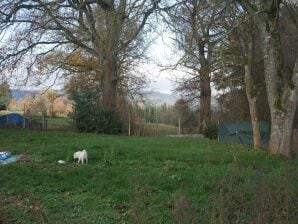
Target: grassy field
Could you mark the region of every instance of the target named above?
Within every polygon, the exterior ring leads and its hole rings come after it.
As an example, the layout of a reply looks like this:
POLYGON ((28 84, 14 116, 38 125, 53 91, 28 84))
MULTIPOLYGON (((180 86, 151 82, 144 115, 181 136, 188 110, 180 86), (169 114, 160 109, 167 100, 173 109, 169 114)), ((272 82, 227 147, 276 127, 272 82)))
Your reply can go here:
POLYGON ((47 120, 48 123, 47 124, 49 129, 70 128, 72 127, 73 123, 73 122, 72 118, 68 117, 48 117, 47 120))
POLYGON ((0 132, 0 150, 9 150, 16 154, 23 154, 23 159, 17 163, 0 166, 0 223, 120 223, 169 223, 260 223, 298 223, 298 159, 289 162, 279 157, 271 156, 264 152, 254 152, 243 146, 219 143, 215 141, 192 139, 177 139, 162 137, 149 138, 116 136, 104 136, 57 131, 38 132, 22 130, 2 130, 0 132), (89 165, 77 165, 72 159, 73 152, 83 148, 87 149, 89 156, 89 165), (66 164, 61 165, 56 164, 59 159, 66 160, 66 164))
POLYGON ((178 132, 178 128, 174 126, 165 124, 148 123, 144 123, 140 125, 143 126, 143 131, 142 135, 147 136, 163 136, 173 134, 177 134, 178 132))

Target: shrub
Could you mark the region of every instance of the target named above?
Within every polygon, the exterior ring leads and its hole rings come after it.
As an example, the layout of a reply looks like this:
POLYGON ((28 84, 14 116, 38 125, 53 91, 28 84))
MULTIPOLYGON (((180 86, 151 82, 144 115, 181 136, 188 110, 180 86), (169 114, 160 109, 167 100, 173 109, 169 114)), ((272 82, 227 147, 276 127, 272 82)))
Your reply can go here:
POLYGON ((218 128, 216 122, 211 121, 207 123, 205 129, 204 127, 203 133, 205 136, 206 137, 210 139, 216 139, 218 135, 218 128))
POLYGON ((71 98, 74 102, 74 111, 72 115, 75 122, 75 124, 79 131, 84 132, 91 132, 109 134, 119 134, 121 131, 121 124, 117 117, 114 113, 103 108, 100 102, 101 96, 101 89, 97 88, 82 88, 84 87, 75 89, 71 93, 71 98))

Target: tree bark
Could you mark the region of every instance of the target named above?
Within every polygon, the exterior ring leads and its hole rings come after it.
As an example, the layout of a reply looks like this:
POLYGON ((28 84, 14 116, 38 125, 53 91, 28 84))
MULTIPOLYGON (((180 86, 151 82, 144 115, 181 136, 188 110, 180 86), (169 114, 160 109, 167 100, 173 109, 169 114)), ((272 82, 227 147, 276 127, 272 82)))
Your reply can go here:
POLYGON ((200 65, 201 67, 199 72, 200 78, 200 106, 199 123, 201 130, 205 129, 207 124, 211 121, 211 89, 210 68, 212 51, 213 46, 209 41, 209 37, 208 34, 206 38, 208 41, 207 43, 199 43, 199 47, 200 65), (208 51, 206 49, 207 47, 208 51), (207 56, 206 54, 207 51, 207 56))
POLYGON ((104 61, 103 66, 104 74, 104 79, 102 101, 103 108, 111 112, 116 112, 117 102, 117 84, 118 86, 117 77, 117 60, 113 60, 112 59, 104 61))
POLYGON ((281 154, 291 159, 291 141, 293 130, 294 115, 296 110, 298 93, 298 62, 297 51, 296 54, 295 65, 291 74, 287 73, 283 68, 280 36, 280 29, 279 22, 281 1, 261 1, 257 4, 253 4, 243 0, 238 0, 245 11, 254 16, 256 15, 257 25, 260 31, 264 63, 264 69, 266 88, 271 118, 271 130, 268 151, 273 154, 281 154), (257 10, 262 13, 256 14, 257 10))
POLYGON ((285 73, 282 70, 281 48, 278 30, 278 19, 273 17, 273 19, 268 16, 259 23, 261 32, 261 38, 263 47, 263 51, 265 74, 265 79, 271 118, 271 127, 270 140, 268 149, 271 154, 281 154, 290 159, 291 157, 291 141, 293 130, 294 115, 296 110, 297 97, 298 93, 298 58, 296 55, 296 60, 293 72, 291 77, 287 78, 285 73))
POLYGON ((118 67, 120 46, 120 39, 123 23, 123 17, 125 14, 126 2, 125 0, 121 0, 120 3, 119 9, 115 11, 106 13, 106 22, 107 30, 105 40, 106 44, 104 47, 102 55, 103 57, 102 64, 103 68, 103 78, 104 76, 103 84, 103 88, 102 103, 104 108, 112 113, 116 114, 117 110, 117 94, 119 69, 118 67))
POLYGON ((253 132, 253 139, 254 149, 260 149, 261 145, 261 137, 259 123, 257 112, 257 96, 253 94, 253 85, 252 67, 253 47, 253 43, 249 43, 248 45, 247 52, 247 62, 245 65, 245 82, 246 94, 249 105, 250 114, 253 132))
POLYGON ((209 74, 203 74, 200 81, 200 126, 204 129, 206 124, 210 122, 211 118, 211 95, 210 78, 209 74))

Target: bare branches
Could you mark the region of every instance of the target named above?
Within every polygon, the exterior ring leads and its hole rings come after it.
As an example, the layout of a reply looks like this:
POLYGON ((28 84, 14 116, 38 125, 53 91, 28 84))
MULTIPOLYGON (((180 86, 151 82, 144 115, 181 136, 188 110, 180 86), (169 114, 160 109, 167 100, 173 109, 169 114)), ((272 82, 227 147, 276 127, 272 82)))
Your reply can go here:
MULTIPOLYGON (((89 57, 97 61, 97 64, 104 64, 106 59, 116 61, 107 63, 109 64, 114 63, 117 70, 114 74, 119 78, 121 72, 127 73, 128 67, 134 64, 132 60, 137 61, 139 57, 142 57, 146 51, 146 46, 142 45, 144 49, 137 46, 146 42, 140 37, 152 13, 159 8, 159 4, 161 0, 154 1, 138 0, 121 0, 117 1, 105 0, 57 0, 53 1, 33 0, 15 0, 11 1, 5 0, 0 2, 0 25, 2 38, 5 42, 0 49, 1 52, 0 63, 3 72, 16 69, 22 63, 27 65, 27 69, 28 74, 39 66, 39 62, 47 59, 56 52, 71 52, 71 49, 78 49, 89 57)), ((66 69, 64 61, 61 61, 55 64, 61 66, 62 69, 66 69)), ((56 58, 60 60, 65 60, 65 58, 56 58)), ((67 69, 72 70, 68 65, 67 69)))

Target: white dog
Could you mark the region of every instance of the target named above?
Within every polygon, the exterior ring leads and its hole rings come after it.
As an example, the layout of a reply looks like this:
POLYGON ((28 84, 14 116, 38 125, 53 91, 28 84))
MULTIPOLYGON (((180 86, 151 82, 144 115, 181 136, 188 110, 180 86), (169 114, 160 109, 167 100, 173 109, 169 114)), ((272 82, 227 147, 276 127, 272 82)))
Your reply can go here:
POLYGON ((78 159, 78 163, 80 163, 80 161, 83 165, 84 161, 87 163, 88 163, 88 157, 87 152, 84 148, 84 150, 75 152, 73 155, 74 159, 78 159))

